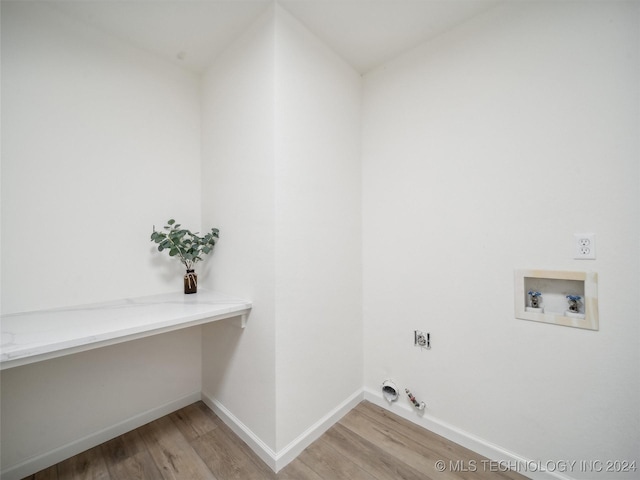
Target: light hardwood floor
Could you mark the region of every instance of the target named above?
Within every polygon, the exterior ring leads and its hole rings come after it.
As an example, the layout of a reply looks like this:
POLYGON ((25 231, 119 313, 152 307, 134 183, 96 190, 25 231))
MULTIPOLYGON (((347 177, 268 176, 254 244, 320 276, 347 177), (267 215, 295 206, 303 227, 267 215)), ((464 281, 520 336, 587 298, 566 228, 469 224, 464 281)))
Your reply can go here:
POLYGON ((202 402, 198 402, 60 463, 27 478, 27 480, 195 480, 206 479, 229 480, 418 480, 506 479, 519 480, 527 478, 512 471, 506 471, 499 465, 364 400, 276 475, 202 402))

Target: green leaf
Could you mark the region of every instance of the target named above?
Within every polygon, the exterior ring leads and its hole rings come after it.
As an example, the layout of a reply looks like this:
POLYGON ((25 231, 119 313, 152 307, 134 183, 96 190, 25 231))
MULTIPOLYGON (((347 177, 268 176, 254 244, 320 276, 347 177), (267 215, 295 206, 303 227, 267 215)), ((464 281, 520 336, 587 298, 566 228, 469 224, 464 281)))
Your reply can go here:
POLYGON ((202 236, 187 229, 181 228, 181 225, 175 222, 175 219, 169 219, 163 230, 159 231, 154 230, 150 237, 152 241, 158 244, 158 251, 168 250, 170 257, 180 256, 181 262, 185 264, 188 268, 199 261, 201 261, 203 256, 211 253, 219 236, 219 229, 213 228, 202 236))

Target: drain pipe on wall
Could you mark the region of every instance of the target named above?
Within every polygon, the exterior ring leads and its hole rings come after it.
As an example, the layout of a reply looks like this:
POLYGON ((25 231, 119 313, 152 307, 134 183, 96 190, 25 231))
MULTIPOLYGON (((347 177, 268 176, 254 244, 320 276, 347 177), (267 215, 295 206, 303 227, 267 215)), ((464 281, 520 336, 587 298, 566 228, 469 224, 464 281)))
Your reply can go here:
MULTIPOLYGON (((394 382, 390 380, 385 380, 382 384, 382 392, 385 399, 390 403, 391 403, 397 400, 399 395, 398 388, 394 382)), ((405 388, 405 391, 411 402, 415 408, 421 411, 426 408, 426 404, 422 401, 418 401, 408 388, 405 388)))

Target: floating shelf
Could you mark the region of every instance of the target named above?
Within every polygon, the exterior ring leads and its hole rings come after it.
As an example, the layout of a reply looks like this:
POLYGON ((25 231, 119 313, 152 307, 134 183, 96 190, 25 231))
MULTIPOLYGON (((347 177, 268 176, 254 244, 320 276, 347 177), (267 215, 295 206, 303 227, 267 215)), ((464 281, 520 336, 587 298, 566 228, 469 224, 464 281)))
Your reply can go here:
POLYGON ((557 271, 545 270, 515 270, 515 318, 533 321, 592 330, 599 330, 597 287, 597 273, 591 272, 557 271), (581 297, 578 312, 570 312, 566 295, 577 295, 581 297), (540 292, 542 301, 539 308, 531 308, 528 292, 532 290, 540 292))
POLYGON ((216 292, 202 290, 195 294, 175 293, 126 299, 103 303, 21 313, 2 315, 2 340, 0 346, 0 369, 5 369, 137 339, 225 319, 237 317, 239 327, 245 327, 247 317, 252 307, 251 301, 235 298, 216 292))

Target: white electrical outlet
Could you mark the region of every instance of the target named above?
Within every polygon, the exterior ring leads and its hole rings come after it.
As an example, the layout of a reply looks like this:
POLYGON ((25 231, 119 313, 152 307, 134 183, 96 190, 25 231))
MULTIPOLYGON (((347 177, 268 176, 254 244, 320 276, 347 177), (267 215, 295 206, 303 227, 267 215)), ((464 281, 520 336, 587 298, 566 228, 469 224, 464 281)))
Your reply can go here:
POLYGON ((581 234, 577 233, 579 234, 574 234, 574 259, 595 259, 596 257, 595 234, 591 233, 585 233, 581 234))

